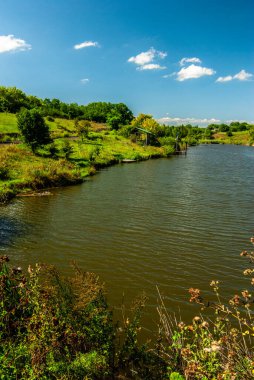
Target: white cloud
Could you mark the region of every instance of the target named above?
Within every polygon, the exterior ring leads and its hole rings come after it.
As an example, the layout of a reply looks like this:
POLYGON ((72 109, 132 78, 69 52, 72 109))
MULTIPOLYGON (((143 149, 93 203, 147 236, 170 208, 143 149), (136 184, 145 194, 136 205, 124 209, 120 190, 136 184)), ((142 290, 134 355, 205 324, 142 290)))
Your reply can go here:
POLYGON ((146 64, 138 67, 137 70, 141 71, 144 70, 163 70, 167 68, 164 66, 162 66, 158 64, 150 63, 151 64, 146 64))
POLYGON ((198 66, 193 64, 187 67, 183 67, 177 74, 177 80, 179 81, 183 81, 188 79, 199 78, 203 76, 210 76, 216 73, 213 69, 200 66, 198 66))
POLYGON ((253 77, 253 74, 249 73, 248 74, 245 70, 241 70, 240 72, 235 75, 234 74, 234 79, 237 79, 241 81, 245 81, 253 77))
POLYGON ((79 44, 74 45, 74 49, 78 50, 81 49, 89 47, 99 47, 99 46, 98 42, 88 41, 84 41, 86 42, 83 42, 79 44))
POLYGON ((223 77, 218 77, 216 81, 217 82, 227 82, 233 80, 233 77, 230 75, 223 77))
POLYGON ((167 53, 165 52, 158 51, 153 48, 150 48, 149 50, 145 52, 141 52, 141 53, 135 56, 129 58, 128 61, 137 65, 137 70, 152 70, 165 69, 166 67, 160 65, 154 62, 155 59, 164 59, 167 55, 167 53))
POLYGON ((163 52, 157 51, 158 57, 161 59, 163 59, 167 57, 167 53, 165 52, 163 52))
POLYGON ((172 117, 166 116, 168 117, 163 117, 156 120, 161 124, 174 125, 190 124, 194 125, 207 126, 205 125, 212 124, 221 123, 222 121, 218 119, 214 118, 206 119, 208 118, 193 118, 189 117, 185 118, 177 117, 172 117))
POLYGON ((163 78, 167 79, 168 78, 175 76, 177 73, 178 72, 174 72, 170 74, 163 75, 163 78))
POLYGON ((199 58, 195 57, 189 58, 184 57, 186 58, 182 58, 179 63, 181 65, 179 66, 184 66, 186 62, 187 63, 196 63, 201 64, 202 62, 199 58))
POLYGON ((221 82, 221 83, 230 81, 234 80, 247 81, 253 77, 253 74, 247 72, 243 69, 238 73, 233 76, 229 75, 224 77, 218 77, 216 81, 217 82, 221 82))
POLYGON ((86 84, 90 81, 89 80, 88 78, 85 78, 81 79, 81 81, 82 84, 86 84))
POLYGON ((0 53, 10 52, 15 51, 22 51, 29 50, 33 47, 29 44, 25 42, 27 41, 17 38, 15 38, 14 35, 5 35, 7 36, 2 35, 1 37, 0 35, 0 53))

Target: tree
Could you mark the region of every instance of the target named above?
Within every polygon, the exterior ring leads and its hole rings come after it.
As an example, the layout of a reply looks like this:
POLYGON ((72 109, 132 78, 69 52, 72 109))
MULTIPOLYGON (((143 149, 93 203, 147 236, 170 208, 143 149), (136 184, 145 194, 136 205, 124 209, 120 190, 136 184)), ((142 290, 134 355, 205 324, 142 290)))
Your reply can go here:
POLYGON ((49 128, 38 110, 34 109, 31 110, 23 109, 17 114, 17 124, 26 144, 31 147, 33 153, 39 147, 47 144, 51 141, 49 132, 49 128))
POLYGON ((75 119, 75 122, 74 122, 76 129, 77 127, 77 132, 80 137, 83 142, 84 137, 88 137, 89 130, 91 127, 91 123, 87 120, 81 120, 75 119))
POLYGON ((68 140, 64 140, 63 146, 62 147, 62 151, 64 155, 65 159, 69 159, 71 154, 73 153, 73 148, 68 140))
POLYGON ((118 130, 120 126, 121 122, 121 115, 116 111, 111 112, 113 113, 108 114, 106 121, 108 126, 112 129, 114 130, 118 130))

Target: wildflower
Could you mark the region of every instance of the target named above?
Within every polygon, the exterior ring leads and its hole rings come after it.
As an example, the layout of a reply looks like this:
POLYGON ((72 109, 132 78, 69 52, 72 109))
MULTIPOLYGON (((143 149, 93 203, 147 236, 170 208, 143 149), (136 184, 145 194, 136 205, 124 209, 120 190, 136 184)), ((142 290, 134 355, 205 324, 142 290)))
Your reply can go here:
POLYGON ((205 321, 204 320, 201 324, 201 328, 208 328, 209 327, 209 323, 205 321))
POLYGON ((199 289, 191 288, 189 290, 190 296, 191 294, 190 302, 202 303, 202 298, 200 294, 201 293, 199 289))
POLYGON ((239 295, 235 295, 229 302, 231 304, 235 306, 241 305, 240 304, 240 300, 241 302, 240 297, 239 295))
POLYGON ((228 341, 228 337, 229 336, 226 335, 222 336, 220 340, 222 343, 226 343, 228 341))
POLYGON ((245 250, 241 252, 240 256, 247 256, 248 254, 249 253, 245 250))
POLYGON ((221 347, 218 341, 214 341, 210 344, 212 345, 209 347, 204 348, 204 351, 207 352, 217 352, 221 350, 221 347))
POLYGON ((9 257, 6 255, 4 255, 0 257, 0 263, 9 262, 9 257))
POLYGON ((233 327, 230 331, 230 335, 233 335, 231 336, 236 337, 238 334, 238 330, 234 328, 233 327))
POLYGON ((247 291, 249 290, 246 290, 242 291, 242 296, 247 299, 251 298, 251 294, 247 291))
POLYGON ((180 322, 178 325, 179 329, 182 330, 184 329, 185 325, 183 322, 180 322))
POLYGON ((243 273, 245 276, 249 275, 253 273, 253 270, 251 269, 247 269, 243 271, 243 273))
POLYGON ((218 288, 219 281, 215 280, 217 281, 214 280, 212 282, 211 280, 210 286, 214 288, 218 288))
POLYGON ((251 284, 254 285, 254 278, 251 279, 251 284))
POLYGON ((193 324, 200 324, 201 322, 201 318, 197 316, 193 318, 193 324))
POLYGON ((188 348, 182 348, 181 350, 181 354, 183 357, 187 357, 191 355, 191 350, 188 348))
POLYGON ((193 331, 194 329, 193 325, 188 325, 187 328, 188 331, 193 331))
POLYGON ((253 243, 254 243, 254 237, 251 237, 250 241, 253 243))

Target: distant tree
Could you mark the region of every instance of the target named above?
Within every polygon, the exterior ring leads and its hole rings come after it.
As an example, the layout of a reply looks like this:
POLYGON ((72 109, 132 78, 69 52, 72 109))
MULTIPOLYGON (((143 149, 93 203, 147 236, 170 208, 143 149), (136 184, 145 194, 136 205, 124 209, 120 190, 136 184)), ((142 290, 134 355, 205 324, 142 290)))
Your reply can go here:
POLYGON ((120 116, 121 119, 120 124, 125 125, 129 124, 132 120, 133 118, 133 114, 131 110, 123 103, 120 103, 112 105, 113 106, 113 110, 116 111, 117 115, 120 116))
POLYGON ((152 119, 152 115, 140 113, 137 117, 132 120, 131 125, 134 127, 138 127, 142 128, 143 127, 143 123, 148 119, 152 119))
POLYGON ((33 110, 22 109, 17 116, 17 124, 26 144, 31 147, 33 153, 39 147, 47 144, 51 141, 49 131, 49 127, 45 122, 39 111, 32 109, 33 110))
POLYGON ((22 107, 28 107, 28 101, 27 97, 24 92, 23 92, 15 87, 8 87, 0 86, 0 112, 6 112, 15 113, 19 111, 22 107))
POLYGON ((37 108, 41 108, 43 104, 43 101, 35 96, 27 96, 27 104, 29 109, 37 108))
POLYGON ((230 128, 227 124, 220 124, 221 125, 218 125, 220 133, 221 132, 228 132, 230 128))
POLYGON ((204 138, 209 139, 211 139, 213 135, 213 133, 212 129, 211 129, 208 127, 204 129, 204 138))

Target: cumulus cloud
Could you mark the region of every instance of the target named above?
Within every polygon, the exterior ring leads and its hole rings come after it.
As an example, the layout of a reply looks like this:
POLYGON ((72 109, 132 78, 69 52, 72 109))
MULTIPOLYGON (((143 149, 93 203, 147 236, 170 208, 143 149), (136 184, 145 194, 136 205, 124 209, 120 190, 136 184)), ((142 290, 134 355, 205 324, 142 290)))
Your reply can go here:
POLYGON ((98 42, 90 41, 85 41, 79 44, 74 45, 74 49, 78 50, 81 49, 89 47, 99 47, 99 43, 98 42))
POLYGON ((245 81, 248 80, 253 77, 253 74, 246 72, 245 70, 241 70, 240 72, 235 75, 234 74, 234 79, 237 79, 241 81, 245 81))
POLYGON ((177 74, 177 80, 179 81, 183 81, 188 79, 199 78, 203 76, 210 76, 216 73, 213 69, 195 65, 193 64, 191 64, 191 65, 187 67, 183 67, 177 74))
POLYGON ((217 82, 222 82, 220 83, 231 81, 233 80, 246 81, 250 80, 253 76, 253 74, 247 72, 243 69, 238 73, 234 75, 235 76, 230 75, 223 77, 218 77, 216 81, 217 82))
POLYGON ((164 59, 167 55, 167 53, 165 52, 158 51, 153 48, 150 48, 149 50, 145 52, 141 52, 141 53, 135 56, 129 58, 128 61, 137 65, 137 70, 141 71, 144 70, 159 70, 167 68, 163 66, 162 66, 157 63, 153 62, 157 59, 164 59))
POLYGON ((17 38, 15 38, 14 35, 3 35, 1 36, 0 37, 0 53, 10 52, 21 51, 29 50, 33 47, 29 44, 25 42, 27 41, 17 38))
POLYGON ((222 121, 218 119, 214 118, 209 118, 211 119, 205 118, 195 118, 189 117, 185 118, 177 117, 172 117, 166 116, 168 117, 163 117, 156 120, 161 124, 174 125, 190 124, 194 125, 207 126, 205 125, 212 124, 221 123, 222 121))
POLYGON ((89 82, 89 78, 84 78, 82 79, 81 80, 82 85, 83 84, 87 84, 89 82))
POLYGON ((184 57, 186 58, 182 58, 179 63, 181 65, 179 66, 183 66, 187 63, 196 63, 201 64, 202 62, 199 58, 195 57, 189 58, 184 57))

